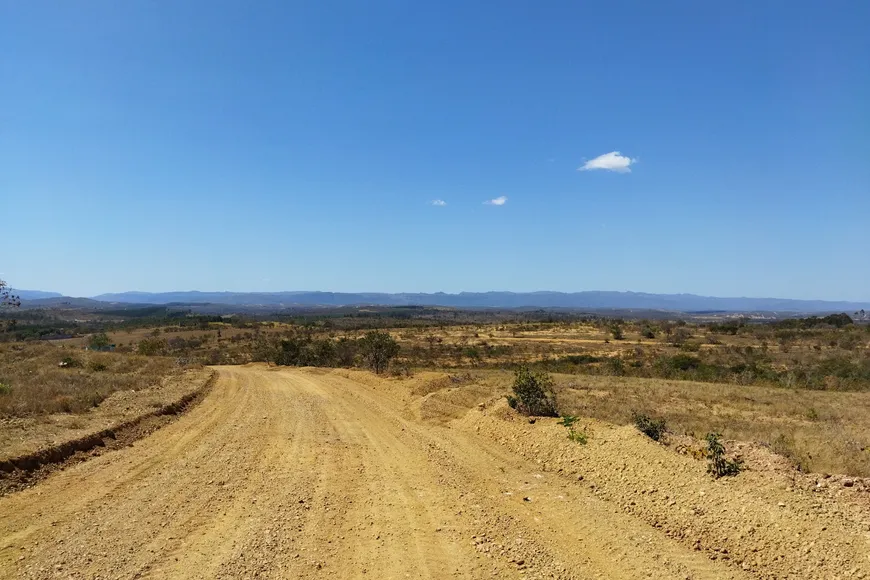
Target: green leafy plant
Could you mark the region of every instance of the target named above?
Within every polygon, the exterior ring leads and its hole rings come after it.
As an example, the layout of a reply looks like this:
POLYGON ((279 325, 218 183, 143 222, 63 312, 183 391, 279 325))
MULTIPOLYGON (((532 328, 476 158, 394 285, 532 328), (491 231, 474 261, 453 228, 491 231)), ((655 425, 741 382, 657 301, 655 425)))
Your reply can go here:
POLYGON ((660 441, 666 430, 666 423, 664 419, 660 418, 654 418, 645 413, 641 413, 634 411, 632 413, 632 419, 636 427, 639 431, 655 441, 660 441))
POLYGON ((585 430, 578 430, 574 427, 578 419, 576 416, 570 415, 566 415, 561 417, 559 424, 563 426, 567 429, 569 440, 582 444, 586 444, 588 440, 588 436, 585 430))
POLYGON ((105 332, 101 332, 93 335, 90 337, 88 345, 90 349, 95 350, 100 350, 109 347, 110 343, 110 340, 108 336, 105 332))
POLYGON ((742 468, 742 463, 738 460, 729 460, 725 455, 725 449, 720 440, 721 435, 715 432, 706 434, 708 467, 707 470, 714 478, 720 478, 724 476, 733 476, 738 474, 742 468))
POLYGON ((6 395, 11 394, 12 390, 12 386, 6 383, 0 382, 0 395, 6 395))
POLYGON ((82 366, 82 362, 78 359, 74 357, 68 356, 62 359, 59 365, 60 367, 69 368, 77 368, 82 366))
POLYGON ((547 373, 530 371, 528 367, 522 366, 516 370, 513 388, 513 396, 508 396, 508 402, 511 407, 528 416, 543 416, 554 417, 558 416, 556 409, 556 398, 553 389, 553 381, 547 373))

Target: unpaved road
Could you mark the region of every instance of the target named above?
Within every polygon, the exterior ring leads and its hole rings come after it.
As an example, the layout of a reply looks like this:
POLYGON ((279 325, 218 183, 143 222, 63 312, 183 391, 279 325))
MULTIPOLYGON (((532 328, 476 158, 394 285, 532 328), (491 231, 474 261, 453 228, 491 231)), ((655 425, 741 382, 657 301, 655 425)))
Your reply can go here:
POLYGON ((185 416, 130 448, 107 454, 59 473, 31 489, 0 499, 0 576, 14 578, 748 578, 758 577, 727 561, 710 557, 590 492, 574 479, 540 471, 539 465, 471 429, 420 422, 391 388, 319 371, 257 367, 225 367, 207 399, 185 416))

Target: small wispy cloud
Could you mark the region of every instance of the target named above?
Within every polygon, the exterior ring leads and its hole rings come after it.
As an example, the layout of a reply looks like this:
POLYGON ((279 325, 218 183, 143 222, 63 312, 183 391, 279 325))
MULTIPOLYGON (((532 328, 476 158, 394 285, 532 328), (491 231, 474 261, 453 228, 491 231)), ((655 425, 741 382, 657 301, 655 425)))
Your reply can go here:
POLYGON ((435 206, 442 207, 447 205, 446 201, 439 199, 435 199, 430 202, 431 205, 435 206))
POLYGON ((506 204, 508 198, 505 196, 501 196, 484 202, 484 204, 489 205, 502 206, 506 204))
POLYGON ((627 173, 631 171, 630 166, 638 161, 636 159, 621 155, 619 151, 614 151, 599 156, 585 162, 582 166, 578 168, 579 171, 598 170, 604 170, 623 173, 627 173))

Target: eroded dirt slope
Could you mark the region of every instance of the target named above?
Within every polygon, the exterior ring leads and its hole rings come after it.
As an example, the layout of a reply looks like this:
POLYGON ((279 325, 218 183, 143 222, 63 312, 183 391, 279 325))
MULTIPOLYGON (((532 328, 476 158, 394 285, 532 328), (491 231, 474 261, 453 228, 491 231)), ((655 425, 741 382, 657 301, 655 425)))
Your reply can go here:
MULTIPOLYGON (((204 401, 184 417, 126 450, 110 453, 57 474, 32 489, 0 498, 0 576, 14 578, 237 578, 241 577, 312 578, 753 578, 770 576, 751 561, 744 568, 736 559, 716 557, 672 529, 683 520, 664 526, 651 522, 646 503, 635 501, 636 510, 628 509, 614 477, 602 493, 577 478, 576 469, 559 471, 541 464, 529 449, 515 444, 522 424, 503 421, 489 410, 474 411, 464 419, 444 425, 418 419, 402 383, 349 373, 256 367, 219 368, 220 378, 204 401)), ((860 577, 868 571, 870 545, 860 522, 841 518, 810 540, 823 562, 791 558, 784 544, 776 546, 775 577, 860 577)), ((783 539, 814 532, 814 526, 792 527, 806 515, 772 505, 770 523, 783 539)), ((647 460, 634 445, 617 459, 628 466, 647 460)), ((663 509, 691 509, 675 489, 663 509)), ((588 460, 595 474, 607 468, 596 455, 588 460)), ((769 500, 761 493, 749 509, 760 510, 769 500)), ((541 441, 561 435, 544 424, 541 441)), ((638 481, 625 477, 625 490, 638 481)))

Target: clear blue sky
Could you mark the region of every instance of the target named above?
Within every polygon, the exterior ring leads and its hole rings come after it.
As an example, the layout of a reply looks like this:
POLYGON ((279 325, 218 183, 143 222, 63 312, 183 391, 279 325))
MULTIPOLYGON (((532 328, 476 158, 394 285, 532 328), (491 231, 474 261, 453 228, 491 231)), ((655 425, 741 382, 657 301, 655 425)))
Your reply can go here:
POLYGON ((0 209, 3 245, 0 272, 13 286, 83 295, 126 290, 312 290, 357 291, 610 290, 865 300, 870 296, 870 3, 858 1, 621 2, 183 1, 96 0, 84 2, 0 0, 0 209))

